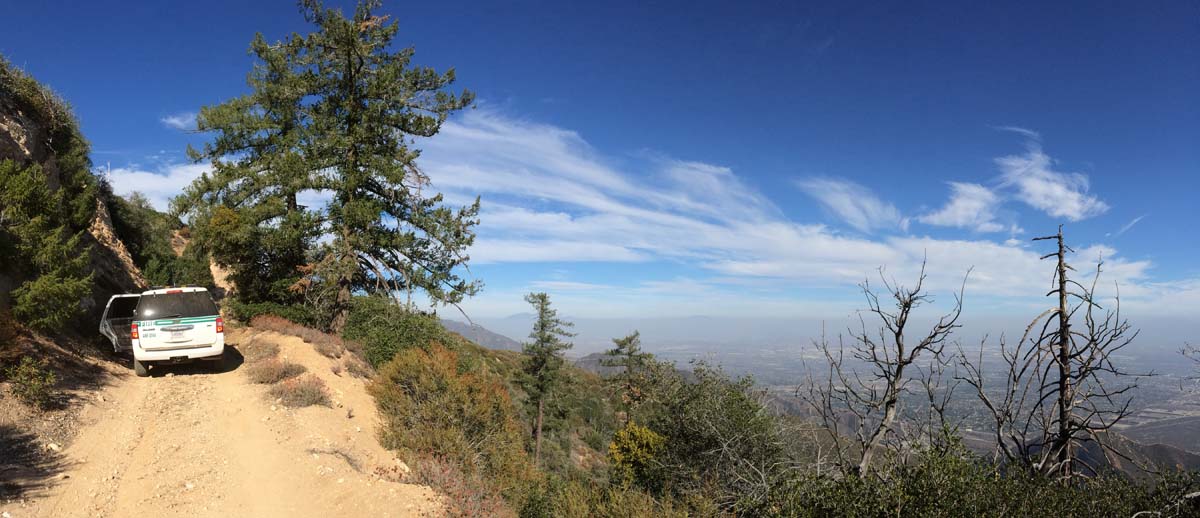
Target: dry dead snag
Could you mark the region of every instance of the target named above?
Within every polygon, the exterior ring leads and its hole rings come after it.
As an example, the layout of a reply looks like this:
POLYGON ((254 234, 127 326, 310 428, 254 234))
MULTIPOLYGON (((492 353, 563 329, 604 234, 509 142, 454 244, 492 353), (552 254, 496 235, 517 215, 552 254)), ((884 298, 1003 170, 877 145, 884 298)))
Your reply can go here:
POLYGON ((1137 334, 1121 316, 1119 292, 1114 298, 1111 309, 1104 309, 1095 298, 1095 289, 1104 262, 1098 261, 1090 287, 1071 279, 1068 272, 1075 271, 1066 261, 1066 253, 1075 251, 1064 244, 1061 225, 1057 234, 1033 239, 1056 241, 1057 250, 1042 257, 1056 259, 1052 290, 1046 295, 1055 297, 1056 305, 1042 312, 1029 324, 1018 342, 1010 346, 1002 335, 999 344, 999 355, 1003 370, 998 379, 986 376, 983 366, 986 337, 974 359, 960 349, 958 363, 963 372, 959 379, 971 386, 984 407, 993 427, 995 449, 994 460, 1017 463, 1048 476, 1067 478, 1085 471, 1094 473, 1098 468, 1081 455, 1081 447, 1094 443, 1107 460, 1113 455, 1126 457, 1106 442, 1106 432, 1130 414, 1131 393, 1137 386, 1137 375, 1124 371, 1113 363, 1113 355, 1134 341, 1137 334))
POLYGON ((809 405, 822 422, 831 440, 835 463, 845 473, 868 474, 882 450, 901 457, 914 445, 935 443, 947 429, 945 410, 952 390, 941 383, 949 363, 942 351, 956 327, 962 310, 962 288, 956 293, 954 307, 917 340, 909 340, 910 315, 917 307, 932 300, 923 290, 926 277, 925 266, 923 262, 916 286, 910 289, 888 280, 880 269, 883 287, 895 303, 885 303, 866 281, 860 285, 869 307, 859 312, 859 330, 848 329, 849 340, 840 334, 836 344, 831 344, 824 335, 813 344, 826 360, 828 370, 825 376, 809 375, 807 383, 798 389, 798 396, 809 405), (902 415, 902 399, 911 393, 928 397, 929 404, 924 418, 910 419, 902 415), (866 314, 878 320, 879 329, 869 331, 866 314))

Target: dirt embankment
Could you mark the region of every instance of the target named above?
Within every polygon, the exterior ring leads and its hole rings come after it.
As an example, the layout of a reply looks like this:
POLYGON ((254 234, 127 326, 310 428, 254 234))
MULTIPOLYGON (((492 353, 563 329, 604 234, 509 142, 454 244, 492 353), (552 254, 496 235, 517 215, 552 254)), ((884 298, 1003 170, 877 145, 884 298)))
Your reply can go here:
POLYGON ((0 511, 12 517, 105 516, 348 516, 435 516, 440 514, 439 497, 429 488, 395 481, 395 474, 405 469, 374 438, 379 418, 362 379, 331 373, 331 362, 298 338, 252 328, 229 331, 229 344, 268 341, 279 345, 282 358, 301 364, 328 383, 333 405, 288 409, 266 395, 267 387, 251 383, 240 366, 232 365, 225 372, 212 372, 201 366, 162 367, 149 378, 137 378, 129 372, 116 373, 110 386, 94 394, 81 411, 82 428, 73 442, 43 458, 40 465, 0 473, 10 485, 27 487, 21 499, 0 503, 0 511))

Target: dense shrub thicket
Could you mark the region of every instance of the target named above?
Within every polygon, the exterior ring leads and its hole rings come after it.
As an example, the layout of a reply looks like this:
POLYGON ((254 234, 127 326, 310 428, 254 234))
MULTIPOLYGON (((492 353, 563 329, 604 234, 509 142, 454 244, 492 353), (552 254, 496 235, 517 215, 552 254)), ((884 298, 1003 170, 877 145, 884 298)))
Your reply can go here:
POLYGON ((413 346, 422 347, 436 343, 446 344, 449 339, 449 335, 435 315, 404 309, 385 297, 375 296, 354 297, 351 306, 352 308, 341 334, 345 339, 358 342, 363 345, 366 358, 372 365, 378 367, 389 361, 399 352, 413 346))
POLYGON ((790 517, 827 516, 833 515, 873 517, 902 516, 952 517, 963 516, 1064 516, 1068 517, 1133 516, 1148 510, 1151 516, 1199 516, 1200 508, 1188 508, 1181 496, 1197 489, 1198 480, 1195 474, 1176 473, 1164 475, 1150 484, 1138 483, 1118 474, 1080 478, 1067 483, 1048 479, 1016 469, 1008 471, 977 458, 965 451, 957 449, 925 452, 910 463, 898 466, 888 479, 820 476, 812 472, 797 474, 780 487, 770 504, 754 509, 753 514, 790 517))
POLYGON ((251 322, 256 318, 262 316, 276 316, 304 326, 317 327, 317 319, 310 308, 300 305, 293 305, 270 302, 247 303, 241 300, 240 296, 229 299, 224 302, 224 308, 235 318, 243 322, 251 322))
POLYGON ((525 453, 525 434, 508 391, 497 375, 468 367, 459 354, 438 343, 425 347, 411 347, 403 350, 382 367, 370 389, 384 418, 381 437, 384 446, 410 454, 431 454, 459 465, 469 475, 482 474, 506 492, 527 485, 532 475, 532 467, 525 453))

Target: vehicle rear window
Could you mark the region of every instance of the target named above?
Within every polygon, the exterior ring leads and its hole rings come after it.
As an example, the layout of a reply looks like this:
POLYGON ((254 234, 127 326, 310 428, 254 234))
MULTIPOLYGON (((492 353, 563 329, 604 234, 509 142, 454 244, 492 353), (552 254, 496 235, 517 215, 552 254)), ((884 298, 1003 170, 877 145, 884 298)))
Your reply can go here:
POLYGON ((136 307, 139 301, 139 297, 120 297, 112 300, 108 312, 108 318, 129 318, 133 316, 136 307))
POLYGON ((217 315, 219 312, 208 293, 204 291, 198 292, 187 292, 167 294, 142 295, 137 306, 137 318, 145 320, 167 318, 184 318, 217 315))

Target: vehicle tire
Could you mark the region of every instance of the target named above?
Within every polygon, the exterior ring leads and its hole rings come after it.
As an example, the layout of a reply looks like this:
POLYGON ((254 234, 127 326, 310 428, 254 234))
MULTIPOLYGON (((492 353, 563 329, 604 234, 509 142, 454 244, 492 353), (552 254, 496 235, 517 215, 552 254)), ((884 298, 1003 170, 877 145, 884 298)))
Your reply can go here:
POLYGON ((136 376, 141 377, 145 377, 149 375, 147 365, 144 363, 134 358, 133 363, 134 371, 136 376))

